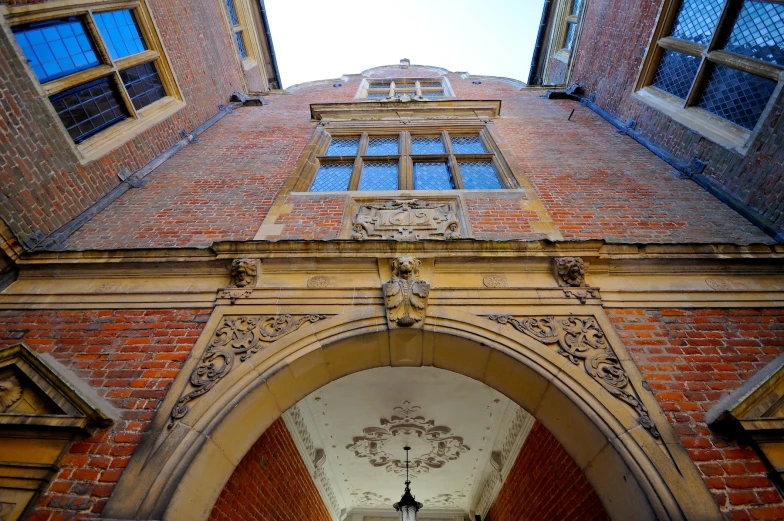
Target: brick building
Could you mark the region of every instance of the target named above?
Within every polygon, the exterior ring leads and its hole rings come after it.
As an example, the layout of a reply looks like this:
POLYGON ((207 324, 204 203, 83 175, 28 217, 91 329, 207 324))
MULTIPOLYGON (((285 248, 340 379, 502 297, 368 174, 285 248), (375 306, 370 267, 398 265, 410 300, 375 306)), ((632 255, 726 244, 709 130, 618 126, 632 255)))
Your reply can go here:
POLYGON ((0 290, 0 519, 268 520, 391 521, 408 472, 424 521, 552 519, 783 519, 780 400, 784 389, 784 327, 782 249, 782 3, 774 1, 659 0, 643 5, 615 0, 546 1, 530 83, 411 64, 407 61, 281 90, 263 2, 232 0, 186 2, 90 0, 0 3, 2 232, 0 290), (711 104, 719 92, 730 100, 711 104))

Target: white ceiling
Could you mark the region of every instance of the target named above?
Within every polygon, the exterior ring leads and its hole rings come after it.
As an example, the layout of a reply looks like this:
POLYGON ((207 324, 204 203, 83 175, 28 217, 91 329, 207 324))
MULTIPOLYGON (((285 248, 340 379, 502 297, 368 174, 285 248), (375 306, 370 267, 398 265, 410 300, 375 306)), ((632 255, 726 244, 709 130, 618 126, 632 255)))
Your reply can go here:
POLYGON ((378 368, 354 374, 333 382, 309 395, 284 415, 284 419, 328 507, 337 521, 360 519, 364 516, 394 515, 392 504, 398 501, 403 492, 405 477, 405 446, 410 445, 412 493, 424 504, 421 515, 453 519, 468 515, 500 490, 501 468, 504 458, 514 460, 532 421, 517 405, 484 384, 458 374, 430 367, 411 368, 378 368), (491 454, 495 451, 496 465, 491 464, 491 454))

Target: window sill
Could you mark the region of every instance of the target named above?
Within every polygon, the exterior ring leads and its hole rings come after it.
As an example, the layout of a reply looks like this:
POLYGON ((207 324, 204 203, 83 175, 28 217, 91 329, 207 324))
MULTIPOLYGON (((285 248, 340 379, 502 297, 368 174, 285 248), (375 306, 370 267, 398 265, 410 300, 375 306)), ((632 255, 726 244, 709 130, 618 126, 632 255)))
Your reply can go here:
POLYGON ((402 190, 350 191, 346 190, 342 191, 322 191, 324 192, 296 191, 290 192, 290 195, 297 196, 336 196, 349 195, 353 197, 367 198, 382 197, 413 198, 452 195, 479 194, 518 194, 527 192, 523 189, 512 189, 502 188, 500 189, 463 189, 441 190, 402 190))
POLYGON ((706 111, 695 107, 686 108, 682 107, 683 101, 680 99, 654 87, 646 87, 632 94, 635 99, 661 112, 680 124, 725 148, 729 149, 741 155, 746 155, 751 140, 752 132, 743 129, 714 116, 706 111))
POLYGON ((186 106, 186 102, 173 97, 168 96, 138 111, 138 118, 125 120, 107 129, 76 146, 80 157, 81 164, 85 165, 102 157, 123 145, 159 123, 167 119, 186 106))
POLYGON ((244 70, 244 71, 248 71, 258 66, 258 63, 252 58, 247 57, 249 58, 246 58, 242 59, 242 66, 244 70))
POLYGON ((563 48, 556 53, 555 52, 554 58, 564 63, 568 64, 571 55, 571 51, 565 48, 563 48))

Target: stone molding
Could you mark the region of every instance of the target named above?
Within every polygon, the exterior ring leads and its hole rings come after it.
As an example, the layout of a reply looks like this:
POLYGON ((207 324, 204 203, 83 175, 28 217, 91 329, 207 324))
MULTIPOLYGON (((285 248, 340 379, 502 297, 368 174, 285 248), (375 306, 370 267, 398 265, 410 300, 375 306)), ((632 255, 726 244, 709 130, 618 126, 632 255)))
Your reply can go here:
POLYGON ((417 199, 401 199, 370 201, 359 204, 352 220, 352 239, 357 240, 377 239, 382 240, 453 240, 461 238, 461 224, 457 207, 458 199, 454 198, 450 201, 446 200, 437 202, 417 199))

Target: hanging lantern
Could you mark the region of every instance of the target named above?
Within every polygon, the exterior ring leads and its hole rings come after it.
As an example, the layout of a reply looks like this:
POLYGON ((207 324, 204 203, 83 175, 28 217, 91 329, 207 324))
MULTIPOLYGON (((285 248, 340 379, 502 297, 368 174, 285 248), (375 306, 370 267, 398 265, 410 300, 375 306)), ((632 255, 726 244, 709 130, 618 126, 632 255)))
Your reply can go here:
POLYGON ((411 448, 407 446, 403 448, 406 450, 406 477, 404 494, 402 495, 401 500, 393 505, 396 511, 400 512, 400 521, 417 521, 417 513, 423 506, 423 504, 416 501, 410 490, 410 484, 408 472, 409 468, 409 463, 408 452, 411 448))

